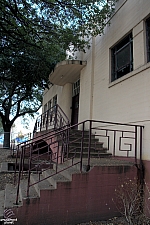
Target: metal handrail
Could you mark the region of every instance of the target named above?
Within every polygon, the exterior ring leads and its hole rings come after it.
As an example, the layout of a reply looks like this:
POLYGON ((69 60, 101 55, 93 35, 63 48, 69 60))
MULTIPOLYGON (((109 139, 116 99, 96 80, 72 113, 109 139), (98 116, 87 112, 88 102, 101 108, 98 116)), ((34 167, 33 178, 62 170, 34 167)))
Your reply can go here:
MULTIPOLYGON (((19 187, 20 183, 21 175, 23 173, 23 169, 24 157, 27 151, 30 152, 29 162, 28 179, 27 195, 29 196, 29 188, 35 184, 47 179, 52 176, 56 174, 61 172, 62 170, 58 170, 58 164, 62 163, 66 161, 71 161, 71 166, 66 166, 63 170, 65 170, 77 164, 81 165, 80 166, 80 170, 82 173, 82 166, 83 154, 85 147, 85 135, 87 135, 86 139, 88 139, 88 154, 87 159, 88 165, 90 168, 90 163, 92 147, 92 135, 100 140, 104 139, 103 141, 107 148, 114 157, 120 154, 121 157, 134 158, 136 166, 141 165, 142 157, 142 135, 144 126, 138 125, 109 122, 104 121, 92 120, 86 120, 72 126, 67 126, 62 127, 62 129, 51 132, 45 134, 40 136, 44 141, 48 141, 47 147, 49 151, 40 155, 39 152, 41 148, 33 149, 34 144, 36 143, 37 139, 32 139, 32 141, 25 144, 21 148, 20 160, 19 175, 18 183, 16 204, 18 204, 19 187), (56 172, 43 179, 40 179, 41 170, 39 172, 38 168, 42 167, 43 163, 39 161, 35 167, 37 168, 37 173, 39 173, 39 179, 37 182, 30 184, 30 176, 35 168, 31 166, 38 158, 39 160, 43 157, 51 152, 51 155, 48 161, 49 165, 53 162, 56 166, 56 172), (76 137, 75 140, 71 140, 72 136, 72 129, 78 126, 80 129, 80 136, 76 137), (78 160, 75 160, 77 149, 75 146, 72 150, 70 145, 77 142, 81 145, 79 152, 80 156, 78 160), (75 152, 73 156, 69 156, 71 152, 75 152), (38 154, 37 156, 33 155, 36 150, 38 154), (139 158, 139 164, 137 163, 139 158)), ((49 167, 42 170, 45 171, 49 169, 49 167)), ((95 146, 95 150, 99 151, 95 146)))
POLYGON ((46 130, 54 128, 55 129, 57 129, 70 124, 69 118, 67 116, 58 104, 56 104, 38 117, 35 123, 34 130, 33 132, 41 131, 42 129, 46 129, 46 130))

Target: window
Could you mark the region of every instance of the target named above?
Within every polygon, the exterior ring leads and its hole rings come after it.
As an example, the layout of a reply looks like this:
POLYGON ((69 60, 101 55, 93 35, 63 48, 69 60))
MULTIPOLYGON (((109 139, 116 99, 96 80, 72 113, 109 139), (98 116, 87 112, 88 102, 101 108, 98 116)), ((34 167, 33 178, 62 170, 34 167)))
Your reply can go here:
POLYGON ((45 104, 44 107, 44 112, 48 111, 47 110, 47 104, 45 104))
POLYGON ((149 17, 146 21, 146 33, 147 41, 146 39, 147 43, 147 62, 150 62, 150 19, 149 17))
POLYGON ((57 103, 57 96, 56 94, 53 98, 53 105, 54 107, 57 103))
POLYGON ((111 51, 112 57, 112 66, 111 81, 113 81, 125 75, 133 70, 133 50, 132 37, 132 33, 131 33, 127 36, 114 47, 113 47, 111 51))
POLYGON ((80 90, 80 80, 77 80, 73 85, 73 96, 77 96, 75 95, 79 94, 80 90))
POLYGON ((49 110, 52 106, 52 101, 51 99, 48 103, 48 108, 49 110))

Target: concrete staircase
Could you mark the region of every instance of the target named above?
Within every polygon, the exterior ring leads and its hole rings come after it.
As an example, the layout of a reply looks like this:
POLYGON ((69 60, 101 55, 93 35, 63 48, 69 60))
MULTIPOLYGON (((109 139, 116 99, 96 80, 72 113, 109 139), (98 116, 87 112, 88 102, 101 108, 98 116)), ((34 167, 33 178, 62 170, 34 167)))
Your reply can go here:
MULTIPOLYGON (((80 130, 72 130, 70 131, 69 142, 69 157, 75 156, 75 158, 76 158, 80 157, 81 147, 81 143, 82 131, 80 130)), ((109 153, 108 154, 108 149, 104 147, 103 146, 103 142, 100 142, 98 138, 93 134, 91 136, 90 156, 94 158, 100 157, 100 158, 105 157, 109 157, 113 154, 109 153)), ((84 131, 83 149, 83 158, 87 158, 88 157, 89 143, 89 131, 84 131)))
POLYGON ((53 164, 53 168, 42 172, 40 176, 40 180, 46 179, 42 181, 38 183, 39 179, 39 174, 33 173, 31 175, 31 183, 37 183, 30 187, 29 198, 27 198, 27 180, 25 177, 21 180, 19 194, 19 201, 17 206, 15 203, 17 190, 15 185, 7 184, 5 191, 0 191, 0 208, 1 218, 3 218, 4 209, 9 209, 13 212, 14 216, 13 218, 17 218, 18 222, 15 222, 16 225, 26 225, 28 224, 37 225, 35 224, 44 225, 73 225, 91 220, 101 219, 118 215, 114 204, 111 200, 114 194, 114 191, 119 184, 118 177, 124 179, 124 176, 131 177, 136 176, 137 171, 133 164, 125 161, 115 160, 109 157, 107 158, 95 158, 91 159, 91 165, 90 170, 86 172, 87 159, 83 159, 83 172, 81 173, 79 169, 80 165, 78 164, 72 167, 66 169, 66 167, 71 165, 71 162, 67 162, 58 165, 57 171, 62 171, 47 179, 46 178, 56 172, 56 164, 53 164))
MULTIPOLYGON (((20 181, 19 198, 18 204, 16 206, 16 200, 17 186, 16 186, 12 184, 7 184, 5 190, 0 191, 0 219, 2 219, 4 215, 4 209, 12 209, 12 210, 17 207, 17 208, 23 206, 24 202, 24 201, 29 202, 34 199, 39 199, 42 191, 46 190, 51 191, 52 191, 56 190, 60 183, 62 184, 66 183, 70 183, 72 180, 72 175, 75 173, 80 173, 78 166, 68 168, 60 173, 59 172, 51 177, 47 178, 49 176, 55 173, 56 173, 56 165, 53 165, 53 167, 54 168, 43 171, 40 175, 36 173, 32 173, 31 176, 30 182, 35 185, 30 187, 29 196, 28 198, 27 195, 27 187, 28 179, 25 177, 20 181), (39 182, 39 178, 44 181, 39 182)), ((58 165, 57 171, 64 169, 69 165, 68 162, 65 163, 61 165, 58 165)))

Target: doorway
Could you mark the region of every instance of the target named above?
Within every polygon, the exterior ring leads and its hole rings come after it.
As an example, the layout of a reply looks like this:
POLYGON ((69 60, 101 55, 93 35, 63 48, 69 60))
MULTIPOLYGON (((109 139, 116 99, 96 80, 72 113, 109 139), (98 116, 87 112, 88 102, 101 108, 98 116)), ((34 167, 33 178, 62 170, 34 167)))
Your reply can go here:
MULTIPOLYGON (((72 103, 72 114, 71 121, 71 125, 74 125, 78 123, 79 106, 79 100, 80 84, 80 80, 78 80, 73 84, 73 88, 72 103)), ((78 129, 78 126, 75 126, 74 129, 78 129)))
MULTIPOLYGON (((78 123, 78 119, 79 105, 79 94, 78 94, 72 98, 72 114, 71 125, 74 125, 78 123)), ((74 128, 77 129, 77 127, 74 128)))

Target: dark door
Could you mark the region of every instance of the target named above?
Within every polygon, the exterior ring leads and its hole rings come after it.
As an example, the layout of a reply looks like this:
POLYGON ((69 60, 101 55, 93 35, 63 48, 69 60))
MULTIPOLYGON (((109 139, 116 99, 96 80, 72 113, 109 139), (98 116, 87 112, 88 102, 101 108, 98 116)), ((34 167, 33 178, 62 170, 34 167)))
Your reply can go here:
MULTIPOLYGON (((78 119, 79 105, 79 94, 78 94, 72 98, 72 115, 71 124, 74 125, 78 123, 78 119)), ((74 129, 77 129, 78 127, 79 126, 75 126, 74 129)))

